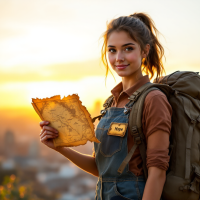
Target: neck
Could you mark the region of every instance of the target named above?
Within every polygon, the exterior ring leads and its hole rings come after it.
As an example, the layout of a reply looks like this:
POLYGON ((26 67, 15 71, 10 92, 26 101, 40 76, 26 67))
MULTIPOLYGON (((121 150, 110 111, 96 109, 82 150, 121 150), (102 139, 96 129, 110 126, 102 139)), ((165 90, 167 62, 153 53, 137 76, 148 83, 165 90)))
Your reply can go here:
POLYGON ((123 91, 127 90, 128 89, 134 85, 135 85, 138 80, 143 77, 141 70, 139 71, 137 71, 133 74, 131 76, 123 77, 122 78, 123 91))

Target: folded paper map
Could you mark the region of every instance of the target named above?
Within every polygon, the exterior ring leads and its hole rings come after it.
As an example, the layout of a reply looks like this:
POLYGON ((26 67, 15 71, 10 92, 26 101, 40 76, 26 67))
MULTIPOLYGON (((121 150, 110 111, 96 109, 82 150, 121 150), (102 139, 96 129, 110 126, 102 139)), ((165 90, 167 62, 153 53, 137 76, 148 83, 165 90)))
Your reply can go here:
POLYGON ((41 120, 50 122, 49 126, 50 126, 58 130, 59 134, 58 138, 53 139, 54 145, 55 147, 60 146, 65 146, 69 147, 82 145, 86 144, 88 140, 95 142, 100 143, 98 139, 95 137, 94 126, 90 115, 86 108, 82 104, 82 103, 79 99, 79 95, 74 94, 63 98, 61 100, 60 95, 54 96, 50 98, 40 99, 37 98, 35 99, 32 98, 32 104, 35 110, 41 119, 41 120))

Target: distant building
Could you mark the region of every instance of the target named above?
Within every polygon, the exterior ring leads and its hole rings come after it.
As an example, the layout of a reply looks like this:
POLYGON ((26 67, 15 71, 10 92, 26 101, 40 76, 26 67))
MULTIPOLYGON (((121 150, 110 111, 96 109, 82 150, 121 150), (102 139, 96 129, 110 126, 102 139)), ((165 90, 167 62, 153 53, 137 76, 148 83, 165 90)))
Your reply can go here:
POLYGON ((18 141, 15 148, 16 152, 15 155, 18 156, 27 157, 28 156, 29 148, 30 144, 27 142, 20 142, 18 141))
POLYGON ((39 156, 39 142, 36 140, 32 140, 34 141, 31 141, 29 148, 29 152, 28 153, 29 157, 34 158, 38 158, 39 156))
POLYGON ((9 160, 6 160, 2 163, 1 168, 5 170, 11 170, 15 169, 15 162, 11 159, 7 159, 9 160))
POLYGON ((5 133, 4 138, 4 143, 3 147, 4 145, 3 151, 6 158, 11 158, 15 156, 15 147, 16 149, 15 138, 13 132, 10 130, 9 130, 5 133))

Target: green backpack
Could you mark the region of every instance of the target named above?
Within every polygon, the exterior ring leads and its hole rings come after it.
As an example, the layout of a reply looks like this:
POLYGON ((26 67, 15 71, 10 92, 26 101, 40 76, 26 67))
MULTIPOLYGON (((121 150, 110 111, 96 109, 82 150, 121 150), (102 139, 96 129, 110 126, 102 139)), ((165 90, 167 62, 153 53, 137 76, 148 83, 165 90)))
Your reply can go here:
MULTIPOLYGON (((142 130, 142 120, 143 106, 146 95, 153 90, 160 90, 167 96, 168 100, 171 105, 173 110, 171 134, 170 139, 170 161, 165 184, 163 189, 162 200, 200 200, 199 190, 200 192, 200 76, 196 72, 178 71, 153 82, 152 83, 148 83, 142 86, 129 97, 130 101, 129 103, 130 107, 125 108, 125 113, 130 111, 129 124, 134 141, 134 145, 127 156, 123 161, 118 170, 119 173, 121 173, 130 160, 136 148, 139 147, 140 152, 143 162, 143 169, 146 179, 148 176, 146 165, 146 147, 142 130)), ((105 109, 101 111, 101 115, 93 118, 93 122, 96 118, 100 119, 111 105, 113 100, 113 96, 110 96, 104 104, 105 109)))

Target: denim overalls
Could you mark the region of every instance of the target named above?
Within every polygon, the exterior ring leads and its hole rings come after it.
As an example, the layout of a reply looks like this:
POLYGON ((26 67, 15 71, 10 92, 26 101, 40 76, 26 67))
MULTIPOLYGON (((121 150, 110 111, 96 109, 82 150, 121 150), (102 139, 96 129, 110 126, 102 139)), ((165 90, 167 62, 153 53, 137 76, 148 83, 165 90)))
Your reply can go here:
POLYGON ((95 155, 96 155, 95 159, 99 174, 99 177, 96 188, 96 193, 95 200, 122 200, 126 199, 131 200, 141 200, 142 198, 145 185, 145 180, 143 176, 136 177, 129 169, 128 163, 121 175, 117 171, 120 165, 128 153, 127 141, 128 127, 123 137, 110 135, 107 135, 108 130, 112 122, 123 123, 128 123, 129 117, 129 113, 124 115, 124 108, 109 107, 106 113, 101 119, 97 127, 96 132, 96 136, 101 143, 94 143, 95 155))

